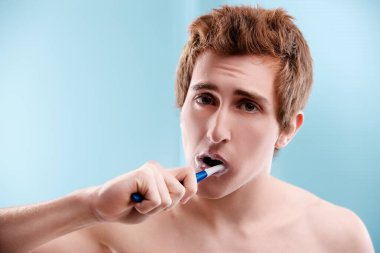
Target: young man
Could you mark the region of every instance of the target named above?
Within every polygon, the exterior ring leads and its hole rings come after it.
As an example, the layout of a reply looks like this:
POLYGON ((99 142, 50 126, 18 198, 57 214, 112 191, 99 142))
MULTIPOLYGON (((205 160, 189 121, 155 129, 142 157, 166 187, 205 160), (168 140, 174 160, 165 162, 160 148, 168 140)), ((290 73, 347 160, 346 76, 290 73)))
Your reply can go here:
POLYGON ((188 167, 165 170, 154 162, 149 162, 138 169, 107 182, 103 185, 81 190, 57 200, 32 206, 1 211, 0 232, 1 252, 83 252, 298 252, 374 252, 373 247, 366 228, 357 216, 349 210, 330 204, 303 190, 274 178, 270 174, 273 155, 290 142, 303 123, 302 111, 310 91, 312 80, 312 61, 306 41, 290 17, 282 9, 266 10, 259 8, 225 6, 199 18, 190 25, 190 37, 181 57, 177 73, 177 104, 180 108, 182 136, 188 167), (218 163, 224 163, 225 170, 209 178, 197 185, 194 173, 218 163), (146 198, 140 203, 133 203, 129 197, 135 192, 140 192, 146 198))

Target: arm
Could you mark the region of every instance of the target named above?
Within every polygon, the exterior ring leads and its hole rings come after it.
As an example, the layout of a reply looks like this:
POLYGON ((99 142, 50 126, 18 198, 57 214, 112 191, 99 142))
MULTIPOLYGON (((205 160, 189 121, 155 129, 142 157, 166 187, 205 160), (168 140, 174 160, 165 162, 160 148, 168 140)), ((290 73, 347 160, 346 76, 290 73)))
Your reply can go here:
MULTIPOLYGON (((5 209, 0 209, 0 253, 7 252, 28 252, 56 238, 101 222, 111 222, 138 223, 161 211, 170 209, 180 202, 184 203, 195 194, 197 185, 193 169, 180 168, 168 171, 160 167, 157 163, 149 162, 136 170, 113 179, 100 186, 79 190, 65 197, 52 201, 40 204, 24 207, 5 209), (145 196, 145 200, 139 204, 131 202, 130 197, 133 192, 140 192, 145 196), (183 180, 184 186, 179 182, 183 180)), ((77 238, 89 239, 77 232, 77 238)))
POLYGON ((44 203, 35 205, 0 210, 0 252, 26 252, 48 241, 79 229, 95 224, 97 220, 88 204, 89 194, 90 190, 80 190, 62 198, 44 203))

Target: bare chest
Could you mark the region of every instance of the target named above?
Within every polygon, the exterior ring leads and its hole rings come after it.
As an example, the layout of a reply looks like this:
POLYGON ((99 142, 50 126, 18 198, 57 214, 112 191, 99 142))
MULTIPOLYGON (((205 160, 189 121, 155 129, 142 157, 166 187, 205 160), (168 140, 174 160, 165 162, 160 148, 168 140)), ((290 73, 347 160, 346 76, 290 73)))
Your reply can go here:
POLYGON ((293 227, 283 227, 276 229, 264 229, 247 231, 243 232, 232 229, 226 229, 222 232, 214 233, 207 232, 207 230, 200 227, 189 227, 185 229, 181 226, 152 226, 141 226, 133 228, 124 229, 120 227, 111 231, 112 235, 108 236, 107 243, 114 253, 138 253, 153 252, 158 253, 163 252, 167 253, 208 252, 303 252, 320 252, 322 249, 318 241, 310 231, 293 227))

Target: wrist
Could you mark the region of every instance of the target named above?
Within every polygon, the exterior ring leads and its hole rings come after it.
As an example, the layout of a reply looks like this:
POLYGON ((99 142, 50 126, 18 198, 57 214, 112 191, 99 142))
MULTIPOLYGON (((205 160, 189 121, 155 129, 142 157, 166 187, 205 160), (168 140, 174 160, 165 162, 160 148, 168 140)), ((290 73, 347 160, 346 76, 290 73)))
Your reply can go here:
POLYGON ((78 190, 72 193, 72 196, 75 198, 79 205, 83 207, 85 219, 86 220, 91 223, 101 222, 105 221, 97 211, 95 203, 96 203, 97 189, 99 188, 95 186, 83 189, 78 190))

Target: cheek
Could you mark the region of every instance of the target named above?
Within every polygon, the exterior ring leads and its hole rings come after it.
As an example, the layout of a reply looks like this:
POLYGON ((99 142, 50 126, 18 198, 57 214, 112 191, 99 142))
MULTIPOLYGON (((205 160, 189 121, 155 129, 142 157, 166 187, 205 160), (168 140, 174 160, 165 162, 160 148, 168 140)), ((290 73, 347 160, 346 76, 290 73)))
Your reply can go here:
POLYGON ((206 114, 201 112, 195 108, 190 104, 185 103, 182 109, 181 114, 181 127, 184 137, 189 138, 196 139, 194 140, 201 138, 204 133, 204 131, 207 119, 207 115, 206 114))
POLYGON ((242 158, 241 162, 258 165, 272 160, 274 147, 277 137, 277 123, 274 121, 262 121, 258 120, 253 123, 249 124, 237 124, 236 127, 237 130, 234 135, 237 142, 235 146, 238 150, 239 154, 242 158))
POLYGON ((202 133, 202 127, 203 121, 198 114, 193 111, 186 103, 181 110, 181 120, 180 126, 181 124, 182 141, 185 154, 188 162, 193 159, 193 154, 196 150, 196 146, 199 144, 202 139, 203 134, 202 133))

